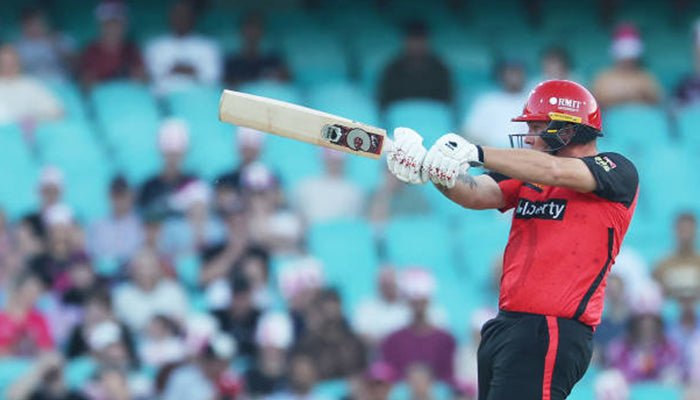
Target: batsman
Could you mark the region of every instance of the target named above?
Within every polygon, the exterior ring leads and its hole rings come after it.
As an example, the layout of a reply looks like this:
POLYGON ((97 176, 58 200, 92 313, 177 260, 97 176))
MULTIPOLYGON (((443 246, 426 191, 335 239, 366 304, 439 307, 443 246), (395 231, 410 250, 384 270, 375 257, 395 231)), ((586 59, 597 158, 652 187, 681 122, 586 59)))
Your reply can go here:
POLYGON ((587 370, 592 355, 594 330, 601 320, 607 276, 618 252, 634 212, 638 194, 638 176, 635 166, 621 154, 598 151, 597 139, 602 136, 600 110, 596 100, 586 88, 572 81, 554 80, 541 83, 531 92, 521 115, 512 119, 527 123, 527 133, 510 135, 512 149, 481 147, 454 133, 445 134, 427 151, 419 134, 407 128, 397 128, 394 133, 394 148, 387 155, 388 168, 402 182, 421 185, 431 180, 443 194, 455 203, 470 209, 497 209, 503 212, 513 209, 512 224, 504 256, 498 316, 483 325, 481 342, 478 352, 478 400, 564 400, 587 370), (483 166, 489 173, 473 177, 466 173, 471 166, 483 166))

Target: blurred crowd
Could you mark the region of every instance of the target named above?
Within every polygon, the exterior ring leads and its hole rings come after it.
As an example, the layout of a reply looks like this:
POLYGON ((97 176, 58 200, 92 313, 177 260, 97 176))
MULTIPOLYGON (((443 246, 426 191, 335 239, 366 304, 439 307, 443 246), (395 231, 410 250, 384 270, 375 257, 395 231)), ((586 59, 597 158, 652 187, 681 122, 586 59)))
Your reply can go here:
MULTIPOLYGON (((156 139, 163 168, 137 187, 121 176, 114 176, 109 188, 110 214, 97 221, 81 221, 64 201, 67 182, 61 169, 46 165, 35 184, 41 206, 16 222, 0 216, 0 352, 5 360, 31 358, 36 362, 3 390, 7 400, 129 400, 133 399, 194 400, 261 398, 273 400, 385 400, 391 397, 432 400, 441 387, 451 399, 475 399, 476 355, 482 324, 495 315, 495 307, 479 309, 464 323, 466 332, 456 332, 447 324, 447 310, 434 300, 439 287, 428 265, 404 268, 384 264, 376 274, 376 290, 355 304, 347 304, 337 289, 328 284, 323 264, 308 251, 305 236, 310 225, 347 218, 367 218, 380 238, 383 224, 394 215, 422 215, 430 208, 420 192, 413 192, 387 174, 373 194, 347 179, 345 155, 327 150, 320 153, 323 169, 319 176, 304 177, 289 191, 282 190, 279 174, 260 159, 267 138, 260 132, 239 128, 235 147, 240 165, 210 182, 185 171, 182 163, 193 134, 185 121, 171 117, 162 122, 156 139), (68 373, 87 371, 78 385, 69 384, 68 373), (333 388, 339 381, 347 382, 341 391, 333 388)), ((52 81, 77 80, 85 91, 97 84, 118 78, 146 82, 158 97, 192 85, 224 84, 229 87, 263 79, 284 81, 292 78, 281 54, 264 49, 265 23, 263 14, 248 14, 240 28, 240 49, 225 55, 220 43, 195 31, 197 9, 184 0, 173 3, 169 16, 170 31, 140 47, 129 39, 128 6, 118 1, 103 1, 94 10, 99 36, 79 50, 66 32, 56 32, 42 7, 27 7, 21 15, 21 31, 17 39, 0 46, 0 122, 20 124, 29 134, 41 122, 63 118, 64 107, 48 86, 52 81)), ((697 221, 693 213, 683 213, 675 220, 675 245, 664 260, 651 266, 630 248, 624 249, 608 280, 605 317, 596 332, 596 353, 592 368, 605 369, 594 385, 600 400, 629 399, 629 384, 650 381, 689 386, 690 399, 700 382, 700 325, 696 309, 700 288, 700 255, 696 248, 697 221)), ((700 22, 693 27, 695 68, 667 94, 640 61, 644 50, 643 37, 632 23, 614 27, 609 50, 615 62, 588 83, 604 108, 629 103, 655 104, 665 101, 675 109, 700 103, 700 22)), ((529 78, 521 61, 504 57, 494 67, 497 87, 478 96, 463 119, 462 134, 483 145, 508 146, 503 133, 519 130, 509 119, 520 113, 529 89, 542 79, 579 79, 566 48, 551 47, 542 54, 540 74, 529 78)), ((454 80, 448 67, 431 48, 428 27, 419 20, 406 24, 403 51, 386 65, 377 87, 377 99, 383 109, 397 100, 422 98, 454 103, 454 80)))

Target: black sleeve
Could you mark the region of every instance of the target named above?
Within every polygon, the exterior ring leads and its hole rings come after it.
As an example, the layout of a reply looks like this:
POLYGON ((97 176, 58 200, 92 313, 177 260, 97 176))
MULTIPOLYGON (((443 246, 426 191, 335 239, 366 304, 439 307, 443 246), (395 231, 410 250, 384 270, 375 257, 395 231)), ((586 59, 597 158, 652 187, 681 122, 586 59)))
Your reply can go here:
POLYGON ((582 158, 596 180, 597 186, 593 193, 607 200, 621 203, 627 207, 632 204, 636 196, 639 182, 637 170, 631 161, 619 154, 615 153, 601 153, 595 156, 582 158))
POLYGON ((492 178, 497 183, 499 183, 505 180, 506 180, 513 179, 505 175, 495 172, 487 172, 486 175, 492 178))

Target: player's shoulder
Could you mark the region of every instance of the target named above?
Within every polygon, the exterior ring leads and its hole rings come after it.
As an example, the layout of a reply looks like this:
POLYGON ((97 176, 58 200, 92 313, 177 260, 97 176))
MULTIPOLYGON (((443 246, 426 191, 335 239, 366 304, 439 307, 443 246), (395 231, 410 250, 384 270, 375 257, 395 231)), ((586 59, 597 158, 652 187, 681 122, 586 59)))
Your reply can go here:
POLYGON ((631 176, 638 177, 637 168, 633 162, 622 154, 615 152, 602 152, 592 157, 592 161, 606 172, 617 170, 617 172, 628 174, 631 176))

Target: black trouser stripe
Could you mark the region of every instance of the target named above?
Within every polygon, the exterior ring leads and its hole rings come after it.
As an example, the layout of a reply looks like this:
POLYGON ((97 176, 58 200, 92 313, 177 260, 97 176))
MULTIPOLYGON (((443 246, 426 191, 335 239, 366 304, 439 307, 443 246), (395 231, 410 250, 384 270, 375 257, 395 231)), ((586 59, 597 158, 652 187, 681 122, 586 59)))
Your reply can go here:
POLYGON ((614 228, 608 228, 608 252, 607 259, 603 267, 594 281, 588 290, 579 304, 575 313, 572 319, 577 319, 581 317, 585 311, 589 301, 597 289, 600 285, 609 267, 612 260, 612 255, 614 235, 614 228))

